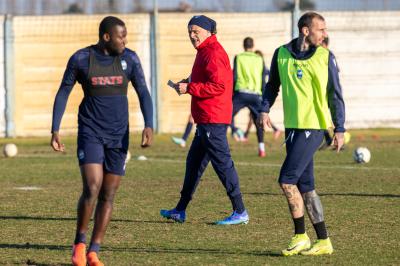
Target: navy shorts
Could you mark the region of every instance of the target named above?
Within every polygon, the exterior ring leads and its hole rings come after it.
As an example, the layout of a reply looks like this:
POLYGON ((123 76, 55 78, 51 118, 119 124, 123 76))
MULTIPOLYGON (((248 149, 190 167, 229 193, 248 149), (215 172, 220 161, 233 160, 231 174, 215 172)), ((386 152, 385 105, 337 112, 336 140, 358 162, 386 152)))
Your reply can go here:
POLYGON ((304 129, 285 129, 286 141, 286 149, 287 155, 281 169, 279 179, 279 183, 284 184, 291 184, 296 185, 301 193, 305 193, 315 189, 314 179, 313 158, 314 154, 318 149, 324 137, 324 130, 304 129))
POLYGON ((254 120, 254 122, 259 113, 259 111, 257 111, 262 109, 262 99, 261 95, 254 94, 241 92, 235 92, 233 98, 233 116, 235 116, 242 108, 247 107, 248 107, 251 112, 252 116, 254 120))
POLYGON ((79 165, 87 164, 91 163, 102 164, 105 172, 123 176, 125 175, 125 169, 126 165, 125 163, 128 147, 128 135, 118 140, 105 138, 83 134, 79 134, 78 137, 78 141, 77 156, 79 161, 79 165))

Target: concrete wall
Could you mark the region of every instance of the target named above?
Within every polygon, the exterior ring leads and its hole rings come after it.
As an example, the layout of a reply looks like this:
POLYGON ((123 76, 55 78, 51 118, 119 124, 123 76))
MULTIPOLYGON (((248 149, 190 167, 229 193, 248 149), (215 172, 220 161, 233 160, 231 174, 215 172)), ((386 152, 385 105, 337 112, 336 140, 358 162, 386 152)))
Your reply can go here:
MULTIPOLYGON (((387 127, 400 127, 400 68, 396 66, 400 56, 400 24, 400 12, 325 12, 325 16, 331 43, 330 48, 336 55, 340 70, 340 77, 346 105, 346 128, 387 127)), ((182 131, 189 115, 190 96, 178 96, 165 85, 168 79, 176 81, 188 75, 194 59, 195 51, 189 42, 185 27, 192 14, 161 14, 160 19, 160 61, 161 69, 162 99, 161 132, 168 132, 182 131)), ((247 36, 252 36, 255 40, 255 46, 264 52, 267 65, 269 66, 273 52, 280 45, 290 41, 290 15, 286 13, 236 14, 222 14, 213 13, 207 14, 218 22, 218 38, 228 53, 232 61, 234 55, 242 51, 242 39, 247 36)), ((279 96, 270 114, 274 123, 279 127, 283 127, 282 104, 279 96)), ((248 119, 248 112, 244 109, 235 120, 239 126, 244 127, 248 119)))
MULTIPOLYGON (((14 17, 15 51, 15 123, 17 136, 48 135, 50 134, 53 103, 69 58, 75 51, 97 42, 98 38, 98 24, 104 16, 68 16, 14 17)), ((148 14, 138 14, 140 15, 120 16, 126 23, 128 30, 128 47, 136 51, 142 61, 142 65, 146 77, 149 82, 150 74, 150 62, 149 41, 150 23, 148 14)), ((81 86, 77 84, 70 95, 65 113, 62 120, 61 129, 62 134, 69 134, 77 131, 77 110, 83 96, 81 86)), ((130 84, 129 92, 130 110, 130 125, 133 131, 143 127, 143 121, 136 94, 130 84)))
POLYGON ((400 12, 328 12, 323 14, 326 18, 331 44, 330 48, 337 57, 346 105, 347 116, 346 126, 350 128, 389 127, 400 127, 400 69, 399 65, 400 53, 400 12))
MULTIPOLYGON (((331 49, 337 57, 347 110, 347 127, 400 127, 400 69, 397 64, 400 54, 400 12, 325 12, 325 16, 331 41, 331 49)), ((51 123, 53 102, 69 57, 77 50, 97 41, 98 22, 104 17, 100 16, 55 16, 13 17, 14 47, 14 88, 15 102, 13 106, 15 131, 17 136, 28 136, 49 135, 51 123)), ((166 84, 169 78, 176 82, 190 74, 196 51, 192 46, 187 36, 187 22, 194 15, 189 13, 160 13, 159 18, 159 78, 160 82, 158 107, 160 132, 182 132, 190 111, 190 95, 177 96, 166 84)), ((217 37, 226 50, 231 60, 242 51, 242 39, 249 36, 254 37, 256 49, 263 50, 268 67, 275 48, 290 41, 291 22, 290 13, 209 13, 208 15, 216 20, 218 32, 217 37)), ((138 53, 150 88, 150 16, 146 14, 119 15, 127 23, 129 47, 138 53)), ((78 106, 83 96, 81 88, 78 84, 71 93, 61 126, 62 134, 71 134, 76 132, 77 114, 78 106)), ((0 42, 0 137, 5 135, 5 115, 4 62, 3 41, 0 42)), ((129 98, 130 104, 130 125, 132 130, 140 130, 143 126, 143 120, 136 95, 130 86, 129 98)), ((282 128, 282 104, 280 96, 271 111, 272 121, 282 128)), ((235 120, 239 126, 244 127, 248 119, 248 110, 243 110, 235 120)), ((4 39, 3 27, 0 27, 0 38, 4 39)))
MULTIPOLYGON (((187 29, 187 23, 194 14, 176 13, 169 13, 165 14, 160 14, 159 20, 160 44, 159 50, 160 60, 160 73, 161 87, 159 92, 161 100, 160 111, 160 132, 179 132, 183 130, 190 112, 190 96, 186 95, 178 96, 175 91, 168 87, 166 83, 170 79, 176 82, 190 75, 196 52, 189 40, 187 29)), ((231 60, 232 66, 234 56, 244 50, 242 44, 244 38, 250 36, 254 38, 255 42, 255 48, 263 51, 267 65, 270 65, 270 60, 275 49, 281 44, 290 41, 291 25, 290 13, 230 13, 228 14, 220 13, 205 14, 217 21, 217 37, 220 42, 227 52, 231 60)), ((279 98, 272 114, 272 119, 281 126, 283 117, 281 100, 279 98)), ((244 127, 248 120, 248 110, 243 110, 236 119, 238 125, 244 127)))

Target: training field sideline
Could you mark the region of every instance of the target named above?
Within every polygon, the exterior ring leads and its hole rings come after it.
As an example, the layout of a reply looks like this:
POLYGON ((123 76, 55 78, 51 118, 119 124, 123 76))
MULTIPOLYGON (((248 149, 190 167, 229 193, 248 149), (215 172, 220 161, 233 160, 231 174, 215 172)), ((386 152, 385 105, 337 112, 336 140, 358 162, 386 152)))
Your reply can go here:
MULTIPOLYGON (((233 158, 239 174, 244 200, 250 216, 250 224, 235 226, 214 226, 213 222, 230 214, 230 203, 213 169, 209 166, 187 211, 187 223, 175 224, 160 217, 159 212, 160 208, 173 208, 178 200, 183 178, 187 150, 174 145, 170 139, 171 135, 156 135, 153 147, 145 150, 139 149, 140 135, 132 135, 130 150, 132 158, 127 165, 127 172, 116 195, 114 213, 99 254, 106 265, 327 265, 400 265, 400 234, 399 225, 400 203, 400 129, 378 129, 373 130, 351 130, 351 141, 339 155, 330 150, 317 151, 315 159, 316 186, 324 206, 326 221, 334 248, 334 254, 320 257, 280 257, 280 250, 285 248, 293 233, 292 224, 286 201, 280 190, 276 180, 284 157, 283 137, 275 142, 267 132, 266 143, 267 158, 258 158, 256 140, 253 133, 248 143, 238 143, 229 138, 233 158), (371 152, 372 158, 369 164, 355 164, 352 158, 352 151, 359 146, 366 146, 371 152), (138 155, 144 155, 149 159, 144 161, 137 160, 138 155)), ((67 152, 63 154, 53 153, 49 145, 50 137, 44 138, 0 139, 0 146, 10 142, 17 144, 19 152, 16 158, 0 157, 0 265, 70 265, 71 246, 75 235, 76 215, 76 206, 81 190, 81 182, 76 156, 75 137, 64 138, 67 152)), ((306 227, 311 238, 315 239, 314 231, 307 218, 306 227)))

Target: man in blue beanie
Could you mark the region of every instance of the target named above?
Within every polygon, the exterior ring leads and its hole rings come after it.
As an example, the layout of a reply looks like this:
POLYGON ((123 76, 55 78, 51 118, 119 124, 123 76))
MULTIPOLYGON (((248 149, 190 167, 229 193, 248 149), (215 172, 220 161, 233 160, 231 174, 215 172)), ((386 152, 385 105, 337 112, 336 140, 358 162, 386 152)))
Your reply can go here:
POLYGON ((221 225, 248 224, 249 218, 243 202, 239 184, 239 178, 232 159, 227 139, 227 128, 232 118, 232 96, 233 76, 228 55, 216 38, 216 21, 202 15, 195 16, 189 21, 188 28, 189 38, 197 53, 190 77, 174 85, 179 94, 188 94, 192 95, 191 110, 194 121, 197 125, 196 133, 187 156, 185 177, 180 199, 176 207, 170 210, 160 210, 161 216, 181 223, 185 221, 186 215, 185 211, 205 169, 210 161, 224 187, 231 202, 233 211, 231 215, 215 223, 221 225))

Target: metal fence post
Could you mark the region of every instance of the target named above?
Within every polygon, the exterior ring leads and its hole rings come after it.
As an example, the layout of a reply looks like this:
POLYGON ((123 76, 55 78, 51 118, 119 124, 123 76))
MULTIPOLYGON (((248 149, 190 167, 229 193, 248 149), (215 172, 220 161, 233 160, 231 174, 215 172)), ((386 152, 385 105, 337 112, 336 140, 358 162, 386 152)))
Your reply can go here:
POLYGON ((10 15, 6 15, 4 23, 4 63, 5 69, 4 73, 5 95, 5 113, 6 131, 5 133, 6 137, 15 137, 14 110, 15 112, 15 94, 14 71, 14 42, 13 21, 13 17, 10 15))
POLYGON ((151 93, 154 109, 153 115, 154 127, 155 132, 159 133, 160 131, 161 123, 159 113, 161 106, 161 101, 159 91, 159 79, 160 75, 159 64, 159 57, 158 50, 159 52, 158 20, 158 7, 157 0, 153 0, 153 12, 151 16, 151 29, 150 40, 151 74, 151 93))
POLYGON ((300 0, 294 0, 294 7, 292 13, 292 39, 297 38, 299 35, 298 26, 297 28, 297 23, 300 17, 300 11, 301 13, 300 6, 300 0))

